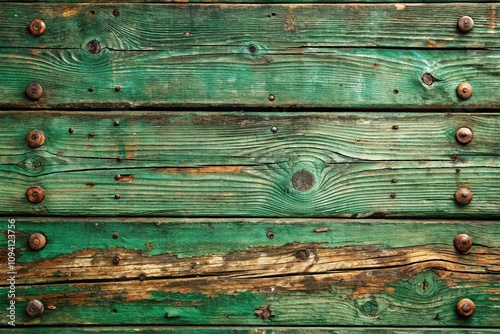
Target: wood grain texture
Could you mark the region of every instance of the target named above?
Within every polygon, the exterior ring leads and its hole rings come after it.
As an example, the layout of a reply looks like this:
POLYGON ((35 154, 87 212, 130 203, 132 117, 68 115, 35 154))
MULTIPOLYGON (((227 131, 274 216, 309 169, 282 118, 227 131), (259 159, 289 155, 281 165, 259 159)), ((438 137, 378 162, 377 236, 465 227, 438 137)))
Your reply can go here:
MULTIPOLYGON (((217 3, 217 2, 242 4, 243 3, 260 3, 264 4, 277 3, 282 3, 282 0, 226 0, 222 1, 206 0, 86 0, 85 3, 117 3, 121 4, 126 3, 201 3, 217 3)), ((378 3, 382 1, 378 0, 290 0, 286 3, 361 3, 378 3)), ((487 3, 493 1, 483 0, 406 0, 405 3, 450 3, 452 4, 457 3, 487 3)), ((82 2, 79 0, 30 0, 34 3, 40 2, 55 3, 75 3, 82 2)), ((385 3, 399 3, 402 1, 394 0, 386 0, 385 3)), ((0 2, 12 2, 12 0, 0 0, 0 2)))
POLYGON ((178 5, 140 4, 73 4, 69 5, 53 4, 41 4, 3 3, 0 7, 0 43, 0 47, 65 48, 78 49, 94 38, 105 48, 116 50, 161 50, 172 51, 179 47, 222 46, 244 47, 253 44, 272 49, 318 46, 329 47, 387 47, 410 48, 480 48, 500 46, 500 20, 496 14, 498 4, 492 2, 481 4, 467 4, 453 5, 440 3, 432 4, 381 4, 365 5, 353 4, 331 5, 300 5, 280 4, 272 5, 182 4, 178 5), (43 18, 49 28, 41 37, 32 36, 26 28, 34 17, 43 18), (474 19, 474 29, 468 33, 462 33, 457 28, 457 19, 466 14, 474 19))
MULTIPOLYGON (((395 268, 341 271, 332 273, 256 278, 233 278, 215 277, 179 278, 158 280, 98 282, 24 286, 17 287, 17 307, 22 310, 29 300, 38 299, 48 306, 46 313, 40 318, 30 319, 20 311, 16 319, 18 324, 33 325, 64 325, 68 324, 131 325, 147 324, 152 325, 283 325, 316 326, 326 325, 429 326, 498 327, 500 323, 498 317, 490 316, 497 313, 500 294, 500 283, 493 275, 485 273, 477 274, 453 272, 433 266, 429 262, 395 268), (456 314, 455 305, 461 298, 468 298, 474 301, 477 310, 471 318, 463 319, 456 314), (259 310, 269 310, 267 320, 259 316, 259 310)), ((7 318, 2 316, 1 323, 6 324, 7 318)), ((0 293, 5 294, 7 288, 1 288, 0 293)), ((7 300, 3 300, 0 306, 5 307, 7 300)))
MULTIPOLYGON (((288 327, 270 326, 266 327, 226 326, 128 326, 130 327, 120 326, 104 327, 98 326, 86 327, 66 326, 62 328, 48 326, 43 329, 51 333, 100 333, 104 334, 113 333, 140 333, 144 334, 155 333, 171 333, 184 334, 186 333, 193 334, 292 334, 310 333, 311 334, 339 334, 346 333, 350 334, 361 333, 394 334, 406 334, 410 331, 417 334, 434 333, 472 334, 487 333, 497 333, 497 329, 477 328, 472 329, 456 328, 432 328, 426 327, 422 328, 414 327, 410 328, 370 327, 357 327, 353 328, 345 327, 298 327, 300 326, 288 327)), ((36 328, 16 328, 16 333, 38 333, 36 328)), ((10 329, 0 329, 0 333, 10 333, 10 329)))
POLYGON ((0 120, 3 125, 0 129, 0 163, 2 169, 32 176, 38 176, 64 171, 98 168, 189 167, 271 164, 301 158, 318 160, 328 163, 348 163, 388 161, 429 161, 453 162, 453 166, 460 167, 462 162, 480 162, 486 159, 499 159, 500 113, 417 113, 403 112, 395 113, 373 112, 249 112, 138 112, 10 111, 0 111, 0 120), (43 131, 46 139, 43 146, 33 150, 26 143, 26 134, 35 129, 43 131), (456 132, 462 127, 469 127, 474 135, 472 141, 464 145, 456 141, 456 132), (114 160, 121 155, 124 160, 119 164, 114 160), (454 153, 458 157, 452 161, 454 153))
POLYGON ((176 107, 293 107, 366 108, 413 108, 424 109, 451 108, 456 111, 478 108, 499 108, 500 103, 497 99, 500 53, 494 50, 426 50, 315 48, 310 47, 275 50, 271 46, 257 45, 259 52, 252 53, 244 46, 194 47, 177 48, 171 51, 142 51, 130 52, 105 49, 95 56, 86 50, 17 49, 5 48, 0 55, 0 75, 4 81, 0 96, 0 108, 93 108, 176 107), (44 87, 44 95, 37 101, 30 101, 25 93, 26 86, 35 81, 44 87), (462 81, 472 85, 474 92, 469 100, 460 100, 455 90, 462 81), (424 84, 422 76, 426 73, 432 74, 437 80, 431 85, 424 84), (269 101, 269 95, 273 95, 275 100, 269 101))
POLYGON ((500 178, 496 170, 498 163, 498 114, 392 114, 389 118, 380 113, 337 114, 317 113, 306 114, 212 113, 152 113, 144 117, 141 113, 123 115, 116 113, 26 113, 4 112, 1 117, 7 126, 0 131, 0 139, 4 147, 0 161, 0 212, 4 214, 84 215, 90 212, 96 215, 245 216, 340 216, 353 217, 386 216, 497 217, 500 200, 500 178), (302 170, 310 172, 314 179, 312 189, 305 192, 295 189, 292 183, 293 174, 302 170), (26 134, 35 128, 46 133, 46 144, 35 150, 25 144, 26 134), (23 193, 32 185, 40 186, 46 190, 46 200, 36 205, 28 202, 23 193), (473 203, 458 207, 453 196, 460 187, 469 187, 474 195, 473 203), (470 126, 476 137, 467 145, 458 144, 454 136, 459 126, 470 126), (278 127, 276 134, 271 131, 272 125, 278 127))
MULTIPOLYGON (((152 279, 209 276, 240 278, 256 278, 324 273, 338 271, 378 269, 414 266, 421 268, 440 268, 447 271, 474 274, 489 274, 499 280, 500 268, 500 223, 493 221, 382 220, 269 219, 158 219, 130 218, 17 218, 16 223, 16 276, 18 285, 92 281, 152 279), (452 244, 455 236, 464 232, 472 238, 473 248, 465 254, 458 253, 452 244), (28 246, 28 239, 34 233, 43 233, 49 242, 42 251, 33 251, 28 246), (117 256, 120 260, 118 265, 112 262, 117 256)), ((4 271, 0 275, 1 285, 6 285, 8 274, 4 271)), ((2 247, 0 255, 7 257, 7 247, 2 247)), ((6 244, 7 230, 1 230, 6 244)), ((360 285, 356 291, 364 289, 360 285)))

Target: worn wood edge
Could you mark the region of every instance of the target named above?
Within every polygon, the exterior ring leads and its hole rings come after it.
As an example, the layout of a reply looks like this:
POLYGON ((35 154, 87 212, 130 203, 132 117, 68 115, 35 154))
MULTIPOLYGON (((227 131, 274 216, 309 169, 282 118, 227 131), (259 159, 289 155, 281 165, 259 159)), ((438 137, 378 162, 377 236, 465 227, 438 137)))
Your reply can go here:
POLYGON ((2 148, 0 166, 32 176, 77 169, 92 168, 96 165, 109 168, 118 167, 115 158, 122 156, 127 167, 189 166, 244 165, 271 163, 288 160, 292 156, 309 155, 326 161, 344 162, 412 160, 421 161, 451 161, 455 157, 455 165, 459 167, 460 161, 478 161, 500 155, 500 151, 496 147, 500 137, 497 130, 500 126, 500 113, 425 113, 399 112, 390 114, 378 112, 310 112, 306 113, 290 112, 148 112, 130 111, 126 112, 10 111, 0 111, 0 118, 4 126, 0 131, 0 141, 2 148), (45 137, 44 145, 36 149, 29 148, 26 142, 26 135, 34 129, 42 131, 45 137), (462 126, 471 129, 474 138, 467 144, 458 143, 456 133, 462 126))
POLYGON ((474 48, 497 47, 495 36, 499 34, 495 3, 454 5, 427 2, 425 6, 418 4, 385 4, 377 3, 369 5, 351 4, 227 4, 206 3, 202 4, 172 4, 168 6, 157 4, 132 3, 106 4, 92 3, 65 5, 45 3, 41 4, 3 3, 0 12, 0 20, 5 23, 0 29, 0 47, 66 48, 81 48, 83 41, 97 39, 103 47, 115 50, 172 50, 179 46, 240 45, 244 47, 272 40, 272 46, 320 46, 337 47, 342 46, 355 47, 448 48, 474 48), (43 18, 49 29, 41 36, 33 36, 24 28, 33 17, 43 18), (457 21, 465 13, 474 19, 474 29, 468 33, 461 33, 457 28, 457 21), (163 26, 162 21, 169 21, 168 27, 163 26), (203 17, 202 21, 192 17, 203 17), (394 25, 398 21, 403 24, 394 25))
POLYGON ((281 51, 250 55, 239 47, 233 51, 225 48, 208 51, 201 50, 130 52, 104 50, 95 56, 84 50, 54 50, 2 49, 0 72, 5 81, 0 96, 0 107, 6 109, 85 108, 192 107, 267 107, 316 107, 397 109, 410 108, 426 110, 442 108, 471 111, 474 107, 492 109, 500 107, 496 86, 500 54, 491 50, 411 50, 383 49, 291 48, 281 51), (39 82, 44 88, 44 95, 37 101, 31 101, 26 97, 25 88, 30 82, 39 82), (469 100, 461 100, 456 93, 458 85, 466 81, 472 85, 474 92, 469 100), (422 80, 424 73, 430 73, 439 80, 427 86, 422 80), (476 68, 481 63, 481 72, 476 68), (94 76, 99 68, 99 77, 94 76), (207 85, 211 87, 207 95, 207 85))
MULTIPOLYGON (((100 281, 117 279, 126 280, 185 277, 214 275, 235 277, 271 277, 277 275, 296 275, 306 269, 308 273, 374 268, 389 266, 397 267, 422 262, 424 267, 437 266, 450 271, 477 273, 500 273, 500 262, 494 260, 500 257, 500 233, 498 221, 477 221, 361 220, 299 219, 290 220, 278 219, 221 220, 215 219, 192 220, 154 219, 149 220, 128 218, 120 219, 61 219, 19 218, 15 220, 17 274, 18 285, 87 280, 100 281), (471 250, 465 254, 458 253, 453 246, 454 236, 466 232, 472 239, 473 245, 471 250), (48 241, 45 249, 35 252, 27 247, 28 239, 34 233, 43 233, 48 241), (83 234, 94 238, 80 238, 83 234), (116 257, 120 263, 114 263, 116 257)), ((0 276, 2 282, 6 282, 7 277, 0 276)))

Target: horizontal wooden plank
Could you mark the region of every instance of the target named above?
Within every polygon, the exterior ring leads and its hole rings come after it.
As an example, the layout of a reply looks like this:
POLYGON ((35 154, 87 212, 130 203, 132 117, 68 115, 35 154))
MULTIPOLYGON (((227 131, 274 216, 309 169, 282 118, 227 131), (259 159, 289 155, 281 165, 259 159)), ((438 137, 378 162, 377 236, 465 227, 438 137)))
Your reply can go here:
MULTIPOLYGON (((473 274, 448 271, 422 262, 422 264, 383 269, 352 270, 320 274, 238 279, 234 278, 208 277, 160 280, 97 282, 48 285, 18 286, 16 290, 16 325, 67 325, 87 324, 110 325, 236 325, 326 326, 347 325, 408 326, 499 327, 500 321, 496 315, 500 295, 500 282, 491 274, 473 274), (39 318, 31 319, 22 311, 28 301, 36 298, 47 305, 45 313, 39 318), (460 318, 455 311, 456 303, 463 298, 469 298, 476 304, 475 314, 467 319, 460 318)), ((1 317, 0 324, 7 325, 8 317, 1 317)), ((3 299, 0 307, 7 308, 8 299, 3 299)), ((7 295, 8 288, 0 288, 1 295, 7 295)))
MULTIPOLYGON (((210 0, 85 0, 86 3, 148 3, 215 3, 219 2, 226 3, 254 3, 258 4, 283 3, 283 0, 226 0, 222 1, 210 0)), ((380 3, 382 0, 287 0, 286 3, 380 3)), ((457 3, 474 3, 493 2, 486 0, 405 0, 404 3, 450 3, 452 4, 457 3)), ((40 2, 45 3, 77 3, 81 0, 30 0, 34 3, 40 2)), ((385 3, 401 3, 401 1, 395 0, 386 0, 385 3)), ((0 0, 0 2, 12 2, 12 0, 0 0)))
MULTIPOLYGON (((16 277, 18 286, 22 285, 76 281, 105 281, 115 279, 128 280, 209 276, 242 278, 257 277, 291 276, 305 273, 320 273, 350 270, 378 269, 388 267, 400 267, 417 264, 423 267, 438 267, 449 271, 476 274, 490 273, 493 277, 500 275, 500 225, 498 221, 376 220, 266 219, 185 219, 105 218, 95 219, 73 218, 18 218, 13 222, 16 239, 16 277), (454 247, 454 237, 464 232, 471 237, 474 246, 465 254, 459 254, 454 247), (42 233, 47 239, 47 246, 37 253, 28 247, 28 240, 33 233, 42 233), (120 260, 118 264, 113 262, 117 256, 120 260)), ((4 271, 0 275, 0 285, 7 285, 8 273, 4 271)), ((7 258, 7 247, 0 249, 0 256, 7 258)), ((7 240, 8 233, 6 221, 2 233, 7 240)))
MULTIPOLYGON (((184 334, 184 333, 209 334, 232 334, 236 333, 259 334, 299 334, 303 333, 318 334, 364 333, 391 334, 406 334, 410 331, 417 334, 435 333, 471 334, 482 333, 497 333, 497 329, 477 328, 431 328, 425 327, 421 328, 415 327, 408 328, 372 327, 301 327, 297 326, 291 327, 285 327, 271 326, 265 327, 225 326, 200 326, 131 326, 127 327, 123 326, 103 327, 98 326, 86 327, 73 327, 69 326, 64 328, 56 327, 44 327, 43 329, 51 333, 68 333, 69 329, 72 333, 100 333, 104 334, 113 333, 155 333, 162 332, 184 334)), ((33 328, 17 328, 15 333, 37 333, 33 328)), ((0 328, 0 333, 10 332, 10 330, 0 328)))
POLYGON ((117 51, 106 49, 95 55, 83 50, 41 49, 2 49, 0 56, 0 77, 4 78, 0 96, 0 108, 80 108, 189 107, 292 107, 369 108, 445 108, 462 111, 477 108, 500 108, 500 103, 497 99, 500 53, 494 50, 401 50, 397 49, 289 48, 277 50, 257 44, 258 52, 251 53, 246 46, 190 47, 168 51, 117 51), (41 84, 45 93, 38 101, 30 101, 25 93, 27 85, 34 82, 41 84), (461 100, 457 95, 456 89, 463 81, 472 85, 473 95, 467 100, 461 100), (431 85, 426 84, 422 78, 427 73, 435 79, 431 85))
POLYGON ((496 17, 497 4, 493 3, 452 5, 440 3, 432 4, 375 4, 367 6, 356 4, 328 5, 297 5, 283 4, 267 5, 187 4, 173 5, 145 4, 96 4, 92 3, 63 5, 59 4, 7 3, 0 4, 0 21, 4 23, 0 28, 0 47, 61 48, 79 49, 89 41, 95 39, 99 41, 102 47, 117 50, 174 50, 180 46, 238 46, 243 48, 255 44, 265 49, 272 48, 320 46, 331 47, 347 46, 419 48, 475 48, 498 47, 500 43, 500 19, 496 17), (49 29, 41 36, 35 38, 26 28, 33 18, 42 18, 49 29), (474 19, 474 29, 468 33, 459 32, 456 21, 465 14, 474 19))
POLYGON ((154 216, 204 216, 305 217, 319 216, 354 217, 411 217, 475 217, 480 218, 497 217, 500 204, 500 176, 498 172, 498 159, 484 160, 481 164, 461 163, 457 174, 455 162, 434 162, 349 163, 329 164, 308 156, 276 164, 248 166, 229 166, 134 168, 123 166, 110 169, 97 166, 93 169, 67 171, 32 177, 3 169, 0 173, 0 213, 6 215, 90 215, 111 216, 115 215, 154 216), (45 189, 45 199, 39 204, 30 203, 25 194, 28 188, 36 185, 45 189), (471 204, 461 206, 456 203, 455 194, 459 188, 468 187, 474 195, 471 204), (123 179, 116 180, 116 174, 124 175, 123 179), (303 185, 312 187, 306 191, 303 185), (292 182, 294 175, 298 181, 292 182), (307 174, 295 174, 303 171, 307 174))
POLYGON ((330 163, 380 161, 434 161, 451 162, 455 154, 453 166, 459 167, 462 161, 480 163, 486 158, 499 158, 500 122, 500 113, 447 113, 319 112, 298 113, 256 112, 249 113, 231 112, 95 112, 0 111, 0 120, 3 125, 0 129, 0 164, 2 169, 32 176, 38 176, 56 172, 99 168, 183 167, 196 166, 273 164, 293 159, 312 158, 330 163), (26 142, 27 133, 35 129, 43 132, 46 138, 43 146, 35 149, 29 147, 26 142), (468 127, 473 133, 472 141, 464 145, 457 141, 456 134, 461 127, 468 127), (119 165, 115 159, 119 156, 124 158, 119 165))

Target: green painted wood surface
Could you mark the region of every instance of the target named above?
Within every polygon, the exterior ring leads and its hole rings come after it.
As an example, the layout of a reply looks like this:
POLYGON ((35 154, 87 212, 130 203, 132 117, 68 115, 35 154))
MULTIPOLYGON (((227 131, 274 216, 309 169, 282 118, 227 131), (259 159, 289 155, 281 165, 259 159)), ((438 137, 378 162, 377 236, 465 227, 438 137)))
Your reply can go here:
MULTIPOLYGON (((18 218, 16 222, 17 248, 17 307, 21 311, 28 300, 41 299, 47 307, 45 314, 37 319, 30 319, 18 311, 17 323, 25 325, 75 325, 79 324, 120 325, 320 325, 433 326, 499 327, 499 319, 490 315, 497 313, 500 296, 500 223, 493 221, 373 220, 253 219, 249 220, 205 219, 192 220, 115 218, 105 219, 80 218, 66 219, 18 218), (462 298, 470 298, 476 303, 476 312, 470 319, 460 319, 455 312, 455 303, 462 298), (33 232, 43 233, 49 238, 46 248, 38 252, 27 251, 25 246, 26 238, 33 232), (458 254, 453 247, 453 238, 459 233, 467 233, 472 237, 473 247, 467 254, 458 254), (255 311, 263 307, 271 310, 272 317, 265 320, 255 315, 255 311), (267 238, 268 231, 274 232, 274 239, 267 238), (112 265, 114 257, 121 259, 118 264, 112 265)), ((5 294, 7 287, 3 282, 0 293, 5 294)))
POLYGON ((95 215, 248 216, 394 216, 497 217, 500 200, 500 178, 498 174, 498 114, 393 114, 389 119, 380 114, 361 113, 350 115, 333 115, 325 113, 298 114, 190 113, 165 115, 158 113, 124 116, 118 113, 87 114, 77 113, 40 113, 40 117, 31 117, 34 113, 6 112, 3 118, 7 125, 0 133, 5 150, 1 158, 0 180, 1 214, 84 215, 91 213, 95 215), (315 177, 313 189, 305 192, 295 190, 290 179, 299 170, 307 170, 315 177), (25 136, 32 128, 47 132, 47 144, 37 149, 31 149, 25 143, 25 136), (32 185, 42 186, 46 191, 46 199, 38 206, 28 202, 23 193, 32 185), (458 144, 454 138, 457 128, 468 125, 478 134, 469 145, 458 144), (455 191, 462 186, 470 188, 474 195, 473 203, 459 207, 454 200, 455 191), (278 133, 271 132, 271 126, 278 126, 278 133), (113 126, 114 120, 120 120, 120 126, 113 126), (122 179, 116 181, 115 174, 123 175, 122 179), (68 127, 73 127, 76 131, 70 135, 68 127), (122 197, 118 200, 114 198, 117 193, 122 197))
POLYGON ((3 79, 3 88, 0 92, 0 108, 120 108, 174 106, 190 107, 201 106, 273 107, 394 108, 452 108, 456 110, 476 110, 472 108, 498 108, 500 103, 497 99, 500 53, 492 50, 417 50, 346 48, 287 48, 273 51, 272 45, 256 45, 260 51, 251 54, 246 46, 193 47, 177 48, 171 51, 142 51, 130 52, 105 49, 96 56, 85 50, 18 49, 4 48, 0 54, 0 75, 3 79), (30 101, 25 94, 26 85, 38 81, 44 88, 44 94, 39 101, 30 101), (456 87, 463 81, 470 83, 474 90, 473 96, 465 101, 458 99, 456 87), (430 86, 421 81, 424 73, 429 73, 439 80, 430 86), (274 95, 275 101, 269 101, 269 95, 274 95), (120 92, 114 89, 120 85, 120 92))
MULTIPOLYGON (((189 326, 132 326, 126 327, 122 326, 110 327, 73 327, 69 326, 64 328, 56 327, 44 327, 43 329, 21 328, 16 329, 16 333, 40 333, 44 332, 51 333, 100 333, 104 334, 113 333, 143 333, 143 334, 164 332, 169 333, 174 332, 180 334, 188 333, 191 334, 231 334, 235 333, 242 334, 299 334, 303 333, 318 334, 338 334, 347 333, 352 334, 359 333, 392 334, 406 334, 410 331, 417 334, 434 333, 474 334, 479 333, 497 333, 497 329, 473 328, 475 329, 452 328, 408 328, 358 327, 354 328, 338 327, 279 327, 275 326, 271 327, 248 327, 242 326, 236 327, 220 326, 216 327, 212 326, 195 327, 189 326)), ((5 333, 10 330, 0 329, 0 333, 5 333)))
MULTIPOLYGON (((243 3, 262 3, 264 4, 275 3, 321 3, 379 3, 383 1, 379 0, 289 0, 285 1, 281 0, 226 0, 222 1, 212 0, 85 0, 86 3, 148 3, 215 3, 219 2, 226 3, 234 3, 238 4, 243 3)), ((487 0, 405 0, 404 3, 423 3, 427 4, 432 3, 484 3, 493 2, 495 1, 487 0)), ((81 0, 30 0, 34 3, 40 2, 55 3, 72 3, 81 2, 81 0)), ((402 3, 398 0, 386 0, 385 3, 402 3)), ((0 2, 12 2, 12 0, 0 0, 0 2)))
MULTIPOLYGON (((449 271, 477 274, 490 273, 500 279, 500 224, 496 221, 389 220, 263 219, 195 219, 93 218, 16 218, 17 278, 20 285, 90 280, 95 281, 106 281, 116 279, 134 280, 143 275, 150 279, 209 276, 245 278, 250 277, 292 276, 306 272, 311 274, 338 271, 419 265, 423 267, 438 267, 449 271), (472 238, 474 246, 467 254, 462 255, 456 252, 453 243, 454 236, 464 232, 472 238), (48 239, 47 245, 42 251, 36 252, 27 247, 29 237, 34 233, 43 233, 48 239), (307 248, 310 255, 308 260, 295 256, 307 248), (112 264, 115 256, 121 259, 119 267, 112 264), (274 234, 272 240, 268 236, 269 230, 274 234)), ((8 273, 0 273, 0 282, 5 286, 8 273)), ((0 254, 6 255, 6 247, 2 247, 0 254)), ((6 236, 7 230, 2 229, 2 234, 6 236)))
POLYGON ((108 4, 76 4, 64 6, 60 4, 42 4, 2 3, 0 7, 0 47, 65 48, 80 49, 88 41, 97 39, 103 47, 115 50, 160 50, 171 51, 181 47, 202 47, 211 46, 244 47, 254 43, 266 49, 296 48, 316 46, 329 47, 386 47, 409 48, 479 48, 500 47, 500 18, 496 17, 497 3, 451 5, 442 3, 430 4, 377 4, 362 6, 358 4, 336 5, 292 5, 288 4, 270 5, 236 5, 218 4, 208 5, 108 4), (35 37, 25 28, 34 17, 42 18, 49 28, 41 37, 35 37), (459 32, 456 21, 465 13, 474 19, 474 29, 468 33, 459 32), (112 14, 119 9, 119 15, 112 14))

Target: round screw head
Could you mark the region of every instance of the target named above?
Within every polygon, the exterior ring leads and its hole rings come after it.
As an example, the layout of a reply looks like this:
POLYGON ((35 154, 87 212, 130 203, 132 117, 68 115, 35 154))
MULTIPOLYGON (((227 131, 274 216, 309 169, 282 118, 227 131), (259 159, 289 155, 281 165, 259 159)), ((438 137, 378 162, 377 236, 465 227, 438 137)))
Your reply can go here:
POLYGON ((43 93, 43 89, 41 85, 37 83, 32 83, 27 86, 25 91, 27 96, 31 99, 33 100, 37 100, 42 97, 43 93))
POLYGON ((29 247, 33 250, 38 251, 43 249, 46 245, 47 240, 45 236, 46 235, 44 235, 40 233, 35 233, 31 235, 28 241, 29 247))
POLYGON ((44 200, 45 196, 45 192, 41 187, 37 186, 31 186, 26 192, 26 198, 27 198, 29 202, 36 204, 36 203, 40 203, 44 200))
POLYGON ((472 140, 473 136, 473 134, 470 128, 466 127, 461 127, 456 133, 456 137, 457 141, 463 144, 467 144, 468 143, 472 140))
POLYGON ((276 126, 273 126, 271 129, 272 132, 275 133, 279 130, 278 129, 276 126))
POLYGON ((459 188, 455 194, 455 198, 458 203, 464 205, 465 205, 470 203, 473 197, 473 195, 471 191, 467 188, 459 188))
POLYGON ((464 298, 459 301, 456 305, 456 309, 458 314, 463 317, 468 317, 472 316, 475 310, 475 304, 470 299, 466 299, 464 298))
POLYGON ((32 148, 37 148, 43 145, 45 141, 45 136, 43 132, 39 130, 32 130, 27 134, 26 139, 27 144, 32 148))
POLYGON ((40 19, 35 19, 30 22, 29 27, 30 32, 35 36, 39 36, 43 34, 46 30, 46 25, 44 21, 40 19))
POLYGON ((474 26, 474 22, 472 18, 468 16, 464 16, 460 18, 457 25, 459 30, 462 32, 469 32, 474 26))
POLYGON ((469 251, 472 245, 472 241, 470 236, 466 234, 458 234, 454 239, 454 245, 457 251, 461 253, 465 253, 469 251))
POLYGON ((307 191, 312 188, 312 187, 314 183, 314 176, 309 172, 305 170, 302 170, 295 173, 292 178, 292 184, 295 189, 303 192, 307 191))
POLYGON ((271 93, 268 97, 269 101, 274 101, 275 100, 275 96, 272 94, 271 93))
POLYGON ((464 100, 468 99, 472 96, 473 90, 472 86, 469 83, 463 82, 457 87, 457 94, 460 99, 464 100))
POLYGON ((38 300, 32 300, 27 303, 25 310, 28 315, 32 318, 36 318, 41 316, 44 312, 44 306, 42 302, 38 300))

